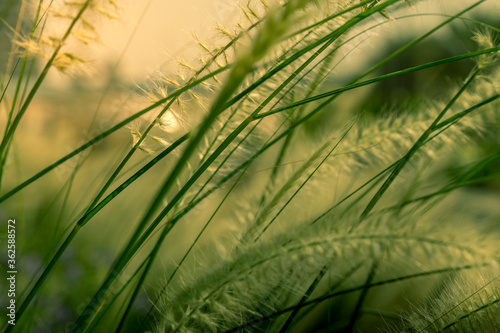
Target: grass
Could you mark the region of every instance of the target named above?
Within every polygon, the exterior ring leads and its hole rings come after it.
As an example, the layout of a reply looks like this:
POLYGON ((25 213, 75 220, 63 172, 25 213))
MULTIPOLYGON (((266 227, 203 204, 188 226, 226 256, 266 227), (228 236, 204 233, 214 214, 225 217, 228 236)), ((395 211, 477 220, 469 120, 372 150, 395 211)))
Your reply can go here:
MULTIPOLYGON (((500 69, 498 55, 498 22, 483 13, 499 9, 488 0, 455 2, 452 12, 431 12, 426 1, 321 1, 292 0, 281 2, 252 1, 241 3, 241 21, 236 28, 218 25, 217 39, 209 43, 197 39, 199 60, 194 63, 178 62, 179 74, 159 72, 134 89, 110 84, 102 89, 94 114, 85 109, 93 134, 70 149, 62 139, 48 142, 54 156, 46 165, 39 163, 35 147, 29 148, 31 119, 50 88, 43 88, 49 72, 58 70, 80 85, 92 59, 86 57, 91 45, 99 40, 99 20, 116 20, 120 11, 117 0, 41 2, 30 12, 27 0, 16 6, 9 1, 0 10, 5 27, 12 25, 13 37, 4 42, 10 50, 3 71, 1 103, 4 128, 0 149, 0 198, 6 214, 20 220, 17 245, 19 262, 31 257, 38 260, 19 269, 16 326, 1 322, 6 332, 57 331, 84 332, 96 331, 213 332, 267 331, 274 332, 373 332, 496 331, 499 327, 498 211, 493 204, 498 198, 500 69), (102 101, 111 93, 141 95, 143 105, 124 115, 123 109, 136 106, 129 98, 114 110, 102 101), (425 42, 457 46, 431 59, 417 48, 425 42), (412 51, 423 60, 409 65, 403 61, 412 51), (416 87, 403 98, 393 98, 408 85, 416 87), (397 46, 385 48, 384 41, 393 38, 397 46), (454 66, 465 69, 469 74, 455 73, 454 66), (108 123, 95 131, 100 120, 108 123)), ((94 91, 72 92, 66 104, 73 109, 80 98, 92 99, 94 91)), ((55 91, 56 99, 69 91, 55 91)))

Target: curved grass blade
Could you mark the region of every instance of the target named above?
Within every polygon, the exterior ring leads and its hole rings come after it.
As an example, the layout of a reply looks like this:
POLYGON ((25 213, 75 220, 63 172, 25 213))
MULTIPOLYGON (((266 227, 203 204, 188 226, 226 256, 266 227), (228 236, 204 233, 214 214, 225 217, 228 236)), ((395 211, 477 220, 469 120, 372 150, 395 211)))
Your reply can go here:
POLYGON ((440 121, 447 111, 453 106, 456 101, 465 91, 474 80, 481 70, 482 69, 477 68, 450 101, 443 109, 426 131, 421 136, 399 163, 396 166, 387 179, 368 204, 364 211, 361 213, 359 222, 352 226, 351 230, 357 227, 357 225, 366 218, 376 204, 407 163, 410 159, 435 130, 440 121))
POLYGON ((16 314, 18 319, 21 317, 51 272, 53 268, 66 249, 76 236, 81 228, 96 214, 113 199, 147 171, 170 153, 181 144, 188 139, 188 135, 186 134, 162 152, 118 187, 98 204, 81 217, 56 252, 47 266, 43 271, 41 275, 29 293, 23 301, 16 314))
POLYGON ((0 168, 3 168, 5 161, 5 151, 15 132, 20 121, 27 110, 32 100, 43 82, 65 41, 70 35, 72 30, 89 5, 92 0, 86 0, 78 11, 68 28, 62 37, 60 43, 56 46, 54 51, 35 83, 23 104, 20 108, 7 132, 4 136, 0 144, 0 168))
POLYGON ((208 79, 229 69, 227 66, 214 71, 211 73, 175 91, 171 94, 146 108, 125 119, 109 129, 98 135, 81 146, 44 169, 5 194, 0 199, 0 203, 4 201, 35 181, 56 168, 73 157, 84 151, 90 147, 104 139, 106 137, 115 132, 134 120, 151 111, 160 106, 167 101, 200 84, 208 79))
POLYGON ((459 266, 433 270, 402 276, 397 278, 389 279, 364 285, 343 290, 316 298, 306 302, 277 311, 269 315, 260 317, 260 318, 250 321, 244 324, 225 331, 227 333, 237 332, 245 328, 247 328, 266 320, 276 318, 284 314, 307 306, 316 304, 341 295, 347 294, 365 289, 389 284, 407 280, 416 278, 449 273, 453 273, 474 268, 488 266, 484 263, 479 264, 459 266))

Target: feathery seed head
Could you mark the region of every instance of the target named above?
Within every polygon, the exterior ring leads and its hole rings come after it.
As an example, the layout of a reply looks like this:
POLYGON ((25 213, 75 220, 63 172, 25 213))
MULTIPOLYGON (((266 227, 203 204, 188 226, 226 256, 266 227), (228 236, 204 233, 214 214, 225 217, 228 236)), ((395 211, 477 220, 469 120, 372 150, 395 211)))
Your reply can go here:
MULTIPOLYGON (((498 37, 494 35, 494 33, 489 30, 482 31, 475 31, 473 39, 482 49, 488 49, 493 48, 500 45, 498 37)), ((484 68, 493 65, 499 61, 500 57, 500 50, 492 53, 482 55, 477 58, 478 68, 484 68)))
MULTIPOLYGON (((465 117, 419 149, 405 168, 408 174, 402 174, 392 186, 394 193, 387 193, 380 205, 392 203, 397 205, 374 211, 356 228, 351 229, 359 220, 359 215, 366 205, 368 191, 342 206, 336 207, 313 221, 295 214, 293 220, 277 219, 272 230, 256 242, 254 236, 276 216, 279 208, 290 208, 289 201, 313 173, 337 140, 329 139, 305 161, 303 155, 296 165, 281 173, 256 197, 238 197, 239 217, 221 218, 226 234, 214 236, 212 251, 203 246, 195 249, 195 254, 203 259, 211 252, 214 258, 196 274, 183 274, 181 286, 170 287, 161 309, 164 316, 161 331, 224 331, 254 318, 259 318, 297 302, 320 271, 328 264, 330 275, 338 278, 339 286, 367 287, 367 275, 371 265, 381 271, 396 277, 439 269, 454 273, 456 267, 466 264, 476 269, 481 263, 493 268, 498 260, 498 235, 479 230, 473 217, 454 208, 440 210, 432 207, 431 200, 411 202, 422 190, 441 189, 433 177, 429 162, 440 162, 447 150, 457 152, 473 133, 481 131, 488 121, 488 114, 497 111, 498 104, 491 103, 483 108, 485 117, 465 117)), ((378 170, 380 165, 392 163, 409 151, 444 107, 444 103, 428 103, 405 113, 383 118, 375 117, 368 122, 355 126, 325 163, 329 167, 327 177, 341 174, 355 183, 359 174, 366 178, 378 170)), ((347 15, 309 35, 281 42, 279 37, 285 35, 297 11, 305 8, 309 1, 287 1, 280 7, 274 2, 261 30, 255 34, 251 47, 234 59, 232 77, 241 90, 251 85, 286 58, 284 54, 298 50, 303 46, 329 33, 351 17, 347 15)), ((291 64, 244 97, 239 106, 234 106, 221 115, 206 136, 199 152, 199 161, 204 161, 233 130, 299 68, 300 64, 291 64)), ((260 145, 245 146, 255 136, 244 130, 240 137, 248 135, 249 140, 232 142, 207 171, 225 176, 241 163, 230 163, 240 155, 247 161, 255 155, 260 145)), ((469 88, 452 107, 446 116, 453 116, 478 103, 496 89, 486 78, 478 78, 476 83, 469 88)), ((284 105, 307 97, 307 89, 314 80, 304 77, 282 101, 284 105)), ((304 187, 302 206, 317 206, 318 190, 304 187)), ((235 39, 244 29, 240 27, 233 32, 230 28, 220 32, 228 38, 235 39)), ((337 190, 349 193, 349 186, 342 183, 327 189, 337 197, 337 190)), ((182 65, 186 70, 180 75, 192 75, 197 66, 182 65)), ((214 55, 217 51, 199 43, 204 51, 214 55)), ((250 23, 253 13, 244 10, 244 14, 250 23)), ((338 138, 343 131, 339 130, 331 137, 338 138)), ((381 3, 375 0, 367 9, 381 3)), ((317 187, 332 183, 321 182, 317 187)), ((486 304, 475 300, 475 305, 486 304)), ((217 188, 218 184, 206 183, 217 188)), ((445 273, 436 274, 440 279, 445 273)), ((190 202, 187 198, 181 206, 190 202)))
POLYGON ((50 1, 44 0, 42 5, 45 23, 41 32, 35 31, 35 39, 21 38, 17 44, 33 55, 48 60, 55 55, 52 65, 64 74, 73 75, 86 74, 91 71, 89 64, 93 63, 91 47, 100 43, 100 39, 96 25, 101 19, 118 19, 119 7, 115 1, 109 0, 62 0, 50 1))

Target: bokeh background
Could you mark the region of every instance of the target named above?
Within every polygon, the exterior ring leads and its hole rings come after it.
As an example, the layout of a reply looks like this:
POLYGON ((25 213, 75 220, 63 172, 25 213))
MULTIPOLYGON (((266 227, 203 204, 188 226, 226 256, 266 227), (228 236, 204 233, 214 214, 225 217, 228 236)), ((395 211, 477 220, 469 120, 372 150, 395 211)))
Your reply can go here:
MULTIPOLYGON (((193 34, 209 43, 217 41, 216 23, 230 26, 238 21, 239 11, 233 0, 196 0, 174 1, 150 0, 127 0, 122 3, 121 20, 102 21, 99 26, 102 42, 92 48, 94 62, 87 76, 68 76, 52 70, 22 122, 15 139, 2 188, 2 193, 41 170, 119 120, 148 105, 149 101, 138 88, 158 71, 175 77, 180 61, 191 63, 198 61, 200 50, 196 45, 193 34)), ((19 272, 18 287, 23 290, 52 254, 62 237, 88 203, 89 196, 97 190, 133 142, 130 129, 122 129, 96 146, 92 151, 72 160, 6 201, 0 208, 0 223, 3 227, 7 218, 15 217, 19 223, 17 234, 19 272), (71 174, 75 167, 81 169, 74 179, 71 174)), ((38 332, 58 332, 64 330, 66 324, 75 318, 89 299, 88 290, 95 290, 140 217, 170 164, 165 160, 95 217, 74 241, 57 266, 53 276, 43 289, 43 296, 35 300, 38 310, 32 319, 38 332)), ((425 96, 438 99, 445 93, 441 88, 465 78, 473 66, 472 62, 460 62, 360 89, 335 102, 343 108, 368 111, 377 114, 410 100, 418 102, 425 96)), ((329 85, 343 84, 356 73, 362 73, 371 64, 441 21, 439 17, 424 16, 393 23, 398 27, 374 32, 347 60, 345 65, 330 78, 329 85)), ((464 22, 457 22, 444 29, 404 57, 379 70, 383 73, 474 50, 476 46, 464 22)), ((0 16, 7 19, 0 26, 0 75, 4 78, 14 34, 8 26, 14 27, 22 1, 0 0, 0 16)), ((500 184, 494 180, 469 195, 485 198, 477 202, 487 210, 498 208, 500 184)), ((413 12, 455 13, 462 3, 447 1, 445 9, 439 0, 414 7, 413 12)), ((163 277, 163 270, 184 252, 184 247, 179 245, 179 250, 163 255, 157 268, 159 280, 163 277)), ((500 23, 488 6, 500 6, 495 0, 473 15, 497 27, 500 23)), ((315 132, 325 123, 330 123, 341 115, 317 117, 307 125, 308 131, 315 132)), ((150 301, 142 295, 135 308, 133 324, 144 316, 150 301)), ((172 234, 172 239, 182 239, 185 245, 194 237, 191 230, 181 228, 172 234)), ((138 152, 126 174, 131 174, 137 165, 150 157, 147 153, 138 152)), ((5 124, 6 108, 1 105, 0 123, 5 124)), ((206 212, 201 209, 195 213, 203 217, 206 212)), ((153 296, 155 285, 147 285, 153 296)), ((181 127, 173 130, 173 135, 181 132, 181 127)), ((489 142, 483 142, 486 150, 489 142)), ((107 326, 103 323, 103 333, 107 326)))

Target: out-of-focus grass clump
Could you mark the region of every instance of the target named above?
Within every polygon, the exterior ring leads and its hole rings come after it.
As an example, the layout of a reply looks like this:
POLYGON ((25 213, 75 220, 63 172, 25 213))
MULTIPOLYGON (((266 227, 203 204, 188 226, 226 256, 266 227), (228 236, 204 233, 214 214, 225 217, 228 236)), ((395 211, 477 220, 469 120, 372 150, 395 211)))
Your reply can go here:
MULTIPOLYGON (((10 332, 68 331, 73 332, 233 332, 263 330, 273 332, 385 332, 497 331, 499 314, 500 125, 499 6, 494 0, 466 1, 338 0, 241 1, 225 13, 241 12, 241 20, 234 26, 219 21, 210 40, 193 39, 195 61, 176 61, 175 72, 157 70, 135 86, 119 74, 119 61, 105 67, 95 57, 101 41, 100 30, 108 22, 118 21, 125 2, 114 0, 6 1, 0 4, 1 133, 0 154, 0 219, 16 218, 17 283, 15 327, 2 318, 2 328, 10 332), (47 78, 56 71, 65 78, 59 86, 47 78)), ((1 240, 8 240, 5 226, 1 240)))

